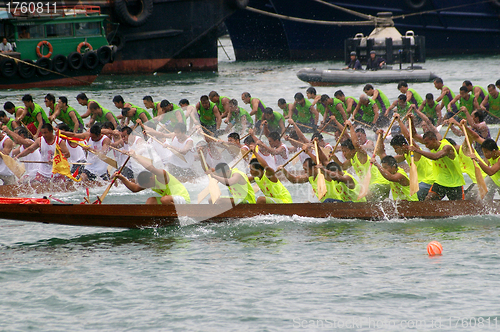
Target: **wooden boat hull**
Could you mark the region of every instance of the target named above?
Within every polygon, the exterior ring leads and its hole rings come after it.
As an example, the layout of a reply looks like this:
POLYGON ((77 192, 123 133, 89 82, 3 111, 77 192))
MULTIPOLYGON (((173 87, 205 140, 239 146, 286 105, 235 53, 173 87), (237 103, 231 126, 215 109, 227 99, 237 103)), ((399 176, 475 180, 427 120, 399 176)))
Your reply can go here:
POLYGON ((421 69, 385 70, 371 71, 359 70, 340 70, 336 69, 330 70, 322 70, 314 68, 307 68, 299 70, 297 74, 298 78, 314 86, 324 86, 339 85, 354 84, 377 83, 396 83, 400 81, 413 82, 426 82, 431 81, 438 76, 427 70, 421 69))
POLYGON ((456 216, 471 215, 500 214, 500 201, 495 201, 487 204, 483 204, 473 201, 437 201, 433 202, 411 202, 353 203, 334 203, 330 204, 310 203, 254 205, 239 205, 228 210, 223 206, 203 204, 195 204, 171 206, 149 205, 127 205, 123 204, 111 205, 78 205, 50 204, 46 205, 0 204, 0 214, 4 219, 8 219, 81 226, 132 228, 160 227, 178 225, 180 217, 188 217, 197 221, 221 222, 232 219, 245 218, 267 215, 297 216, 302 217, 375 220, 405 218, 443 218, 456 216))

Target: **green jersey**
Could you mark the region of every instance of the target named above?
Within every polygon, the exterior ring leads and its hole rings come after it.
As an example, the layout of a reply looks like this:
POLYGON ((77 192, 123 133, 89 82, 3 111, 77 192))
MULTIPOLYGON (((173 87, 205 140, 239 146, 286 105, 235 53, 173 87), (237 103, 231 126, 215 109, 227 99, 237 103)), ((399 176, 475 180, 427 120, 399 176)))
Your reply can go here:
POLYGON ((34 102, 34 107, 33 109, 27 108, 28 113, 25 118, 27 117, 27 122, 24 123, 28 124, 33 123, 38 129, 39 123, 37 115, 41 113, 43 123, 42 124, 46 123, 50 123, 49 122, 48 118, 45 112, 41 107, 41 106, 35 103, 34 102))
POLYGON ((279 125, 281 119, 282 120, 284 124, 284 116, 281 114, 275 111, 273 111, 273 116, 274 116, 273 120, 269 121, 268 122, 268 128, 270 132, 281 132, 281 129, 279 125))
POLYGON ((242 185, 243 184, 236 183, 228 187, 231 194, 232 194, 235 204, 245 203, 254 204, 256 203, 254 191, 250 183, 246 174, 242 172, 235 168, 231 168, 231 177, 235 174, 239 174, 241 176, 246 180, 246 184, 242 185))
POLYGON ((367 123, 373 123, 375 115, 373 108, 376 103, 373 99, 369 99, 369 101, 368 105, 360 105, 360 109, 363 113, 362 118, 363 121, 367 123))
POLYGON ((271 198, 276 199, 278 203, 292 203, 292 198, 289 192, 279 180, 275 183, 268 178, 265 173, 262 178, 254 177, 254 180, 257 184, 264 195, 271 198))
POLYGON ((292 119, 296 122, 304 124, 309 124, 313 122, 313 115, 310 109, 312 105, 312 104, 309 100, 305 99, 304 98, 305 102, 304 106, 301 105, 297 103, 295 107, 296 111, 292 115, 292 119))
POLYGON ((439 152, 447 145, 451 146, 455 152, 455 158, 451 159, 447 156, 441 158, 437 160, 433 160, 433 172, 435 176, 435 183, 445 187, 456 187, 463 186, 465 183, 460 166, 459 157, 457 152, 453 146, 445 139, 441 141, 441 143, 437 150, 431 150, 431 152, 439 152))
POLYGON ((77 111, 72 107, 68 106, 66 110, 61 109, 60 114, 56 118, 60 120, 69 126, 73 132, 75 124, 71 117, 70 118, 70 114, 72 111, 75 115, 79 124, 79 129, 83 129, 84 127, 83 120, 77 111))
POLYGON ((215 115, 213 111, 215 106, 216 106, 214 102, 209 101, 209 109, 205 109, 200 101, 199 105, 199 109, 198 111, 200 122, 204 125, 208 126, 212 126, 216 125, 216 119, 215 115))
POLYGON ((488 95, 488 99, 489 111, 491 114, 497 116, 495 117, 500 117, 500 92, 497 96, 497 98, 492 98, 494 97, 490 94, 488 95))
POLYGON ((180 196, 185 199, 186 203, 190 203, 190 197, 188 192, 184 185, 177 179, 168 172, 164 171, 168 175, 169 181, 167 185, 162 178, 163 182, 159 181, 157 176, 155 176, 155 186, 151 189, 155 192, 159 194, 163 197, 168 195, 173 196, 180 196))
MULTIPOLYGON (((396 182, 390 181, 390 184, 394 200, 416 201, 418 201, 417 193, 410 195, 410 185, 404 186, 396 182)), ((409 178, 408 176, 403 169, 399 168, 398 169, 397 173, 398 173, 404 176, 408 181, 409 183, 409 178)))
POLYGON ((165 113, 160 117, 162 118, 161 122, 166 125, 170 125, 173 128, 179 121, 177 117, 177 113, 179 113, 180 114, 182 119, 182 123, 186 124, 186 119, 184 111, 179 105, 173 104, 172 103, 173 107, 172 111, 165 113))

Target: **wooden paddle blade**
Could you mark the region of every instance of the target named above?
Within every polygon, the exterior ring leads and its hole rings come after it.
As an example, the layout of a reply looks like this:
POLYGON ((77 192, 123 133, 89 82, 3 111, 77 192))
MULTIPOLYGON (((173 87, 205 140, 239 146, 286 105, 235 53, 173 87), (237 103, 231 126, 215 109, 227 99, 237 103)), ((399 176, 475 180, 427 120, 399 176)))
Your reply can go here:
POLYGON ((100 159, 109 165, 116 169, 118 168, 116 160, 112 159, 113 158, 108 157, 102 153, 97 151, 92 152, 91 150, 92 154, 93 153, 100 159))
POLYGON ((318 199, 320 199, 320 200, 326 195, 327 191, 325 179, 324 175, 320 172, 317 177, 317 191, 318 199))
POLYGON ((475 174, 478 187, 480 196, 481 196, 481 199, 485 199, 484 198, 488 192, 487 186, 483 177, 483 175, 480 168, 475 161, 473 161, 475 168, 475 174))
POLYGON ((221 194, 220 188, 219 188, 217 180, 210 176, 209 182, 209 186, 208 186, 211 198, 212 203, 214 203, 220 198, 221 194))
POLYGON ((252 187, 254 191, 254 193, 257 193, 260 189, 260 187, 256 184, 255 183, 252 187))
POLYGON ((207 187, 201 191, 198 195, 197 199, 198 199, 197 203, 200 204, 200 202, 204 200, 210 193, 210 189, 211 188, 207 187))
POLYGON ((368 194, 370 182, 371 182, 371 169, 372 165, 370 165, 369 170, 366 175, 364 179, 363 178, 363 183, 361 184, 361 188, 359 194, 357 198, 358 201, 365 197, 368 194))
POLYGON ((414 194, 419 191, 418 174, 416 165, 415 165, 414 161, 411 162, 410 171, 410 196, 414 194))
POLYGON ((12 171, 17 178, 21 178, 22 176, 25 172, 25 166, 22 164, 17 162, 11 157, 3 153, 1 153, 1 157, 6 166, 12 171))
POLYGON ((174 155, 183 161, 187 163, 186 159, 185 159, 184 155, 183 155, 179 152, 171 148, 168 148, 174 155))

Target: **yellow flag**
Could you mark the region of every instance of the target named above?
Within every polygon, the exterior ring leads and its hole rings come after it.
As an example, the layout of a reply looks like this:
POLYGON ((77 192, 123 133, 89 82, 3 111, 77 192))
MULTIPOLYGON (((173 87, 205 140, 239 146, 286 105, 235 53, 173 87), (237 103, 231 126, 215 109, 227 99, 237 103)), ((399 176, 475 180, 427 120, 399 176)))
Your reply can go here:
POLYGON ((56 149, 55 154, 53 160, 53 164, 52 173, 56 174, 57 173, 61 174, 73 180, 74 181, 78 182, 82 179, 78 179, 74 178, 70 171, 70 168, 69 163, 65 157, 63 155, 58 144, 56 142, 56 149))

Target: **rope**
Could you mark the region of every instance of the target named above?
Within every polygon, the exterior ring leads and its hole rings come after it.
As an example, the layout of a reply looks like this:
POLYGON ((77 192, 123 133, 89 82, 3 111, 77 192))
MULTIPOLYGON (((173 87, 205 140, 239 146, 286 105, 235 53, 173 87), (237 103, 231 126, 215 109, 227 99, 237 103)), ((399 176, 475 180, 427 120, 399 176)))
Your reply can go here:
POLYGON ((245 9, 252 12, 277 18, 293 21, 304 23, 317 24, 323 25, 350 26, 361 26, 374 25, 374 21, 324 21, 307 19, 292 17, 284 15, 272 13, 265 11, 260 10, 252 7, 246 7, 245 9))
POLYGON ((66 78, 74 79, 74 80, 82 82, 89 85, 93 83, 88 81, 83 80, 73 77, 54 71, 35 65, 37 64, 32 64, 23 60, 18 59, 2 53, 0 53, 0 56, 12 59, 16 61, 16 62, 20 62, 24 64, 32 66, 38 69, 39 69, 62 76, 66 78))
POLYGON ((453 9, 475 5, 490 2, 492 2, 492 0, 485 0, 479 2, 471 3, 460 5, 448 7, 445 8, 432 10, 424 11, 416 13, 399 15, 400 16, 393 16, 392 19, 404 19, 404 18, 413 16, 420 15, 437 12, 450 10, 453 9))

